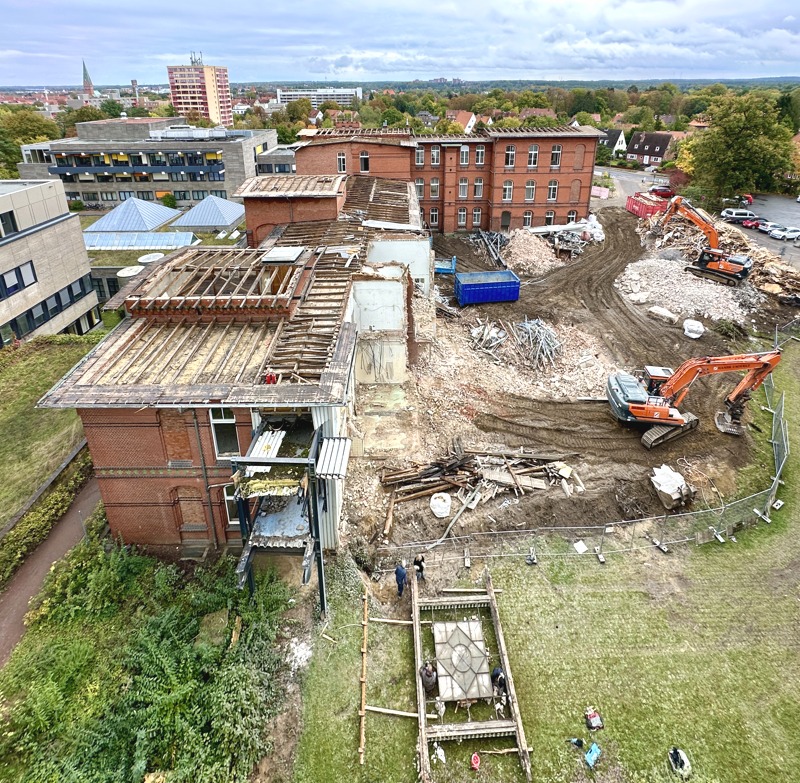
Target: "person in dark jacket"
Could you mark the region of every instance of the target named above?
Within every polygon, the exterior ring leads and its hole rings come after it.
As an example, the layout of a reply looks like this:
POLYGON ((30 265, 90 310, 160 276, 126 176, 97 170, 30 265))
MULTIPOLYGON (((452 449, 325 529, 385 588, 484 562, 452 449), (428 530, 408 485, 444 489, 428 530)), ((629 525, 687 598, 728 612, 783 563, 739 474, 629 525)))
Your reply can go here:
POLYGON ((420 669, 420 675, 424 689, 427 695, 431 696, 435 690, 438 679, 438 675, 431 662, 427 661, 420 669))
POLYGON ((404 588, 407 583, 407 572, 405 568, 405 561, 398 563, 398 564, 395 570, 395 574, 398 592, 398 597, 402 597, 404 588))
POLYGON ((491 683, 497 695, 501 695, 507 692, 506 678, 502 668, 498 666, 494 668, 491 674, 491 683))

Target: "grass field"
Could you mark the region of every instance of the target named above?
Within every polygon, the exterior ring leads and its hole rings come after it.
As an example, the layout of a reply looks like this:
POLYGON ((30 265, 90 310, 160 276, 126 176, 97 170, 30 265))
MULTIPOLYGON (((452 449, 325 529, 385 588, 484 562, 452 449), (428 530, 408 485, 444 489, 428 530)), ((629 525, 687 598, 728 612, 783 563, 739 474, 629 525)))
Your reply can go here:
POLYGON ((39 398, 97 343, 101 336, 93 334, 81 337, 69 335, 36 339, 15 350, 2 350, 0 359, 0 433, 0 527, 20 509, 26 500, 57 466, 82 437, 81 424, 75 411, 39 410, 34 407, 39 398))
MULTIPOLYGON (((766 783, 792 779, 799 766, 796 683, 800 681, 800 559, 795 542, 800 498, 798 459, 794 454, 784 472, 783 509, 773 513, 773 523, 741 533, 737 542, 682 548, 665 555, 655 550, 614 556, 603 567, 593 558, 542 557, 537 568, 513 560, 491 565, 495 587, 504 589, 499 605, 528 742, 533 748, 533 780, 553 782, 589 780, 580 757, 564 740, 572 735, 590 739, 582 723, 582 711, 589 703, 601 709, 607 728, 593 736, 604 752, 593 780, 638 783, 675 780, 667 768, 666 752, 675 743, 689 753, 698 783, 766 783)), ((358 577, 340 565, 332 582, 334 617, 327 631, 339 644, 318 639, 304 688, 304 725, 295 772, 295 783, 338 781, 412 783, 415 779, 415 720, 369 714, 367 721, 367 763, 359 767, 357 753, 361 627, 358 577)), ((370 625, 367 703, 414 711, 412 640, 408 628, 370 625)), ((485 756, 479 773, 469 772, 467 758, 472 749, 467 741, 460 747, 447 746, 448 764, 435 770, 436 783, 470 779, 509 783, 523 780, 515 757, 485 756)), ((776 374, 776 386, 787 391, 787 412, 794 444, 800 442, 800 346, 791 343, 776 374)), ((750 486, 762 467, 745 472, 743 483, 750 486)), ((759 447, 754 459, 762 462, 766 453, 759 447)), ((553 542, 552 552, 564 551, 563 543, 553 542)), ((503 746, 499 743, 483 743, 482 748, 503 746)))

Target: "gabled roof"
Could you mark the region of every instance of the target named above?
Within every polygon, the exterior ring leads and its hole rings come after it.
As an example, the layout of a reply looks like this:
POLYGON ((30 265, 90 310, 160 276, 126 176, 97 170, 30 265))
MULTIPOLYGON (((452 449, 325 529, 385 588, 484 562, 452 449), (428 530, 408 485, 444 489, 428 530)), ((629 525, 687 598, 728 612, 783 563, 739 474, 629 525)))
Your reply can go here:
POLYGON ((199 229, 203 227, 221 229, 236 225, 244 218, 245 209, 242 204, 226 200, 213 195, 209 195, 174 222, 171 228, 190 227, 199 229))
POLYGON ((86 229, 85 232, 107 232, 150 231, 157 229, 182 214, 179 210, 169 208, 153 202, 149 202, 136 198, 128 198, 86 229))
POLYGON ((668 132, 638 132, 633 134, 627 148, 627 152, 631 154, 643 155, 647 153, 652 155, 656 152, 665 153, 672 140, 672 134, 668 132))
POLYGON ((602 129, 606 135, 606 139, 600 139, 599 143, 602 145, 613 149, 618 142, 620 135, 623 135, 623 143, 624 141, 624 132, 620 129, 602 129))

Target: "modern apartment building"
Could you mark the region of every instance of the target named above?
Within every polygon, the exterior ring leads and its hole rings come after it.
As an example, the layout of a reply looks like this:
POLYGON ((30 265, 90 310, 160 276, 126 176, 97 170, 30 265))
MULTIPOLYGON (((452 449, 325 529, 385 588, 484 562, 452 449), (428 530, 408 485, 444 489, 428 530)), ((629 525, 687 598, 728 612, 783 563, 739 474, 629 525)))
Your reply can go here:
POLYGON ((99 321, 98 302, 90 277, 90 268, 78 217, 67 210, 63 187, 58 181, 2 180, 0 184, 0 346, 39 335, 66 332, 84 334, 99 321))
POLYGON ((191 65, 167 66, 171 97, 176 114, 183 115, 195 112, 218 125, 233 126, 232 102, 227 67, 203 65, 201 59, 193 57, 191 65))
POLYGON ((349 106, 354 98, 362 101, 363 93, 361 86, 356 88, 327 88, 305 89, 277 89, 277 103, 284 105, 302 98, 308 98, 311 102, 313 108, 318 109, 321 104, 327 101, 333 101, 344 107, 349 106))
POLYGON ((277 146, 277 132, 273 130, 237 130, 198 128, 184 124, 183 118, 122 118, 76 124, 77 137, 22 145, 23 162, 17 165, 21 178, 40 179, 49 177, 62 180, 67 198, 112 207, 121 201, 134 197, 153 202, 168 194, 174 195, 179 206, 191 206, 210 195, 227 198, 248 178, 255 175, 257 155, 277 146))
POLYGON ((323 129, 306 138, 295 150, 296 174, 357 174, 406 180, 414 184, 423 219, 432 230, 447 233, 480 229, 501 230, 570 222, 588 216, 592 176, 598 140, 605 135, 593 127, 560 126, 551 128, 507 129, 489 128, 469 135, 417 136, 403 128, 354 131, 323 129))

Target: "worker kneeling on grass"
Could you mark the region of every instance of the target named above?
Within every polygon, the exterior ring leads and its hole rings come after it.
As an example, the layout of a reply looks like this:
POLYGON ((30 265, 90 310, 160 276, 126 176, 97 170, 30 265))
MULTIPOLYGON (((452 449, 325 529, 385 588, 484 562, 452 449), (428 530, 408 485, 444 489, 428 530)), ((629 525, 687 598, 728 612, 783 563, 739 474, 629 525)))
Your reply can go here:
POLYGON ((427 696, 432 696, 436 688, 438 680, 438 675, 431 662, 428 661, 421 667, 419 673, 427 696))

